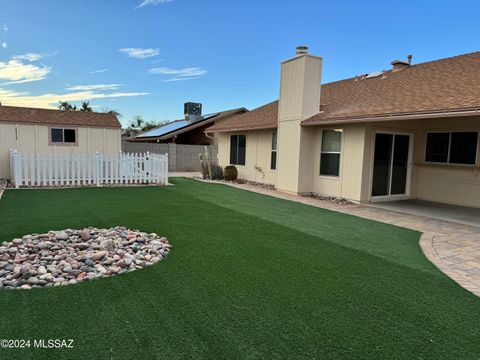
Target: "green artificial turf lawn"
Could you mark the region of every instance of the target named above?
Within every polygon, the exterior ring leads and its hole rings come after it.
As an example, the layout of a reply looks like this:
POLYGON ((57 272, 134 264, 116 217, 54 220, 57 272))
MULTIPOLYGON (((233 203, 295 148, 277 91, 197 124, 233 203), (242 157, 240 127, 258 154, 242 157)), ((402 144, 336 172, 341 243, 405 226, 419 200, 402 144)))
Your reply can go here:
POLYGON ((153 187, 6 191, 0 203, 0 240, 8 240, 29 233, 68 228, 127 226, 167 236, 174 247, 168 258, 152 267, 121 276, 57 288, 25 291, 0 291, 0 339, 74 339, 74 349, 0 349, 0 359, 194 359, 320 358, 324 359, 371 358, 432 359, 471 359, 480 357, 480 299, 463 290, 426 260, 418 244, 420 233, 409 230, 235 189, 222 185, 201 183, 185 179, 171 179, 175 186, 153 187))

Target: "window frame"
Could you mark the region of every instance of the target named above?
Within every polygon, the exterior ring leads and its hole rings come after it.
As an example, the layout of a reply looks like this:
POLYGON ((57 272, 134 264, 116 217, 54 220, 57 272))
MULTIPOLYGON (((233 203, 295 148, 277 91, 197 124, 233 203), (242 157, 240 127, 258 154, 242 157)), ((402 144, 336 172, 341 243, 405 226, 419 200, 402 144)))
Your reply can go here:
POLYGON ((246 156, 247 138, 246 134, 231 134, 230 137, 230 154, 229 159, 230 165, 241 166, 246 166, 246 156), (239 137, 244 135, 245 139, 245 149, 244 160, 244 164, 239 164, 239 148, 240 150, 239 143, 240 145, 239 137), (232 137, 236 137, 237 140, 236 145, 236 157, 235 162, 232 162, 232 153, 231 155, 232 147, 232 137))
POLYGON ((320 142, 319 157, 318 166, 319 166, 317 174, 318 177, 323 178, 338 180, 340 180, 342 175, 343 148, 344 138, 344 133, 342 128, 326 128, 321 130, 320 135, 320 142), (329 175, 321 174, 321 170, 322 154, 339 154, 339 164, 338 175, 329 175), (326 151, 322 151, 323 141, 323 137, 324 131, 337 131, 341 133, 340 140, 340 151, 338 152, 326 151))
POLYGON ((78 128, 71 127, 51 126, 50 126, 48 130, 49 132, 49 146, 78 146, 78 128), (55 130, 53 129, 58 129, 62 130, 63 140, 62 142, 56 142, 52 141, 52 130, 55 130), (73 130, 75 133, 75 142, 65 142, 65 130, 73 130))
POLYGON ((271 148, 270 155, 271 153, 270 160, 270 170, 275 171, 277 170, 278 156, 278 133, 279 132, 275 131, 272 133, 271 144, 271 148), (275 148, 273 148, 273 138, 275 135, 275 148), (275 152, 275 163, 273 167, 273 155, 275 152))
POLYGON ((424 164, 430 165, 460 167, 476 167, 478 163, 479 152, 480 146, 480 130, 468 129, 462 129, 458 130, 427 130, 425 134, 424 156, 423 159, 424 164), (477 143, 475 155, 475 161, 473 164, 459 163, 454 163, 450 162, 451 150, 451 141, 453 133, 477 133, 477 143), (434 134, 434 133, 438 134, 439 133, 448 133, 449 135, 448 151, 447 162, 441 162, 427 161, 426 159, 427 155, 428 137, 429 134, 434 134))

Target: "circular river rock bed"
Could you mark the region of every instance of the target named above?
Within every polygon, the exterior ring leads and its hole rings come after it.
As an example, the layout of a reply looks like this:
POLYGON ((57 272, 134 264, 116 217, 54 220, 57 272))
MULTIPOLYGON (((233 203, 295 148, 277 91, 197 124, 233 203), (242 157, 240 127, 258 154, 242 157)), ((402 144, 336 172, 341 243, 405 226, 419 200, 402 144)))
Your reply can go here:
POLYGON ((0 289, 27 289, 68 285, 104 277, 110 277, 139 269, 152 265, 161 260, 170 252, 171 246, 166 238, 153 233, 142 232, 121 227, 106 229, 99 229, 91 227, 80 230, 73 230, 51 231, 47 233, 26 235, 21 238, 14 239, 10 242, 3 242, 0 246, 0 289))

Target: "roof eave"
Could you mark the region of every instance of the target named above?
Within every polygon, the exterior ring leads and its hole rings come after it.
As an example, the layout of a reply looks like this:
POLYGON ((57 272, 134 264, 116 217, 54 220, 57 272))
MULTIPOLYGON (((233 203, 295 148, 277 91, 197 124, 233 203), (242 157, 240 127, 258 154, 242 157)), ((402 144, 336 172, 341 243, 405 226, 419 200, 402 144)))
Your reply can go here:
POLYGON ((441 118, 467 117, 480 115, 480 108, 470 108, 472 109, 452 110, 448 111, 424 112, 411 113, 407 114, 406 113, 378 115, 355 117, 325 119, 321 119, 313 121, 305 120, 300 124, 303 126, 316 126, 320 125, 343 124, 352 123, 375 122, 385 121, 408 120, 422 119, 441 118))
POLYGON ((272 129, 276 129, 278 125, 274 124, 276 125, 270 125, 257 126, 253 127, 251 126, 245 127, 240 127, 221 129, 213 129, 209 128, 205 130, 205 133, 226 133, 231 132, 246 131, 265 130, 272 129))

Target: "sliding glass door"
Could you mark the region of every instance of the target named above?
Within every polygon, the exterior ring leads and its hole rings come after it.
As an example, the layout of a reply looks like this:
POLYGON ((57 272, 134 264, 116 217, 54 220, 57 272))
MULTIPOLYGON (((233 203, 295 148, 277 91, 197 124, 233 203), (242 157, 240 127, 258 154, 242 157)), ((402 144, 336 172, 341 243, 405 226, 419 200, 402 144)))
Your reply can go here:
POLYGON ((375 143, 372 186, 372 197, 385 197, 397 195, 407 195, 407 188, 410 170, 409 168, 410 146, 410 135, 401 134, 377 133, 375 139, 375 143))

